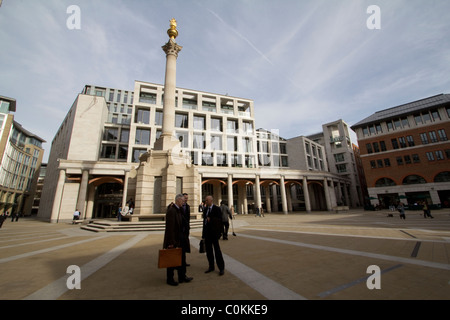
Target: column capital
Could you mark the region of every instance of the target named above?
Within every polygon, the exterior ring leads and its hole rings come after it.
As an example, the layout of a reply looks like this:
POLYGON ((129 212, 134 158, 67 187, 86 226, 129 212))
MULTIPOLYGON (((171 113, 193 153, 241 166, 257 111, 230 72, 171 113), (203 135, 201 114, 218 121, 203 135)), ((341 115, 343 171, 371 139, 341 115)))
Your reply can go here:
POLYGON ((178 53, 182 50, 182 46, 178 45, 173 39, 169 39, 169 41, 163 46, 162 47, 163 51, 167 54, 165 55, 173 55, 177 58, 178 57, 178 53))

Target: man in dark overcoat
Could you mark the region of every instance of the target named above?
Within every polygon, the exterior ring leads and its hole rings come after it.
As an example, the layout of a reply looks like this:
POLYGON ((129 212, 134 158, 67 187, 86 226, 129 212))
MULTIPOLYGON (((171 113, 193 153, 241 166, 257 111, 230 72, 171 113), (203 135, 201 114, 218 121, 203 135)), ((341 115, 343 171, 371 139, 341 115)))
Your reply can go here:
POLYGON ((183 282, 189 282, 194 279, 186 276, 186 252, 190 252, 189 230, 184 222, 183 211, 182 207, 184 203, 184 197, 182 194, 178 194, 175 199, 175 203, 169 206, 166 215, 166 223, 163 248, 167 249, 176 248, 182 248, 182 265, 178 267, 167 268, 167 284, 175 286, 183 282), (177 269, 178 275, 178 282, 174 281, 174 270, 177 269))
POLYGON ((219 269, 219 275, 223 275, 225 266, 223 256, 220 247, 219 243, 219 239, 223 231, 222 212, 219 206, 213 204, 213 196, 207 196, 205 200, 206 204, 205 208, 203 212, 203 227, 202 238, 205 242, 205 248, 209 266, 208 270, 204 271, 207 273, 214 271, 214 257, 219 269))

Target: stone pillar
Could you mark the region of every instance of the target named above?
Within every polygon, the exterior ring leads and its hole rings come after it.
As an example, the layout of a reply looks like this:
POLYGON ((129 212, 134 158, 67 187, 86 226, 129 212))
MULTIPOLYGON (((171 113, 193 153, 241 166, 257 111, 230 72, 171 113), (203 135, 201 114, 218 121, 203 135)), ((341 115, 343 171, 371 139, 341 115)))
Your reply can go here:
POLYGON ((86 216, 85 208, 86 206, 86 198, 89 179, 89 171, 87 170, 83 170, 82 173, 82 177, 79 191, 78 195, 77 208, 79 210, 81 218, 84 219, 86 216))
POLYGON ((306 212, 311 212, 311 202, 310 202, 308 186, 307 182, 307 178, 305 175, 303 178, 303 183, 302 185, 304 197, 305 205, 306 212))
POLYGON ((324 178, 323 181, 324 194, 325 194, 326 205, 327 211, 331 211, 332 210, 331 206, 330 197, 329 193, 328 182, 327 178, 324 178))
POLYGON ((288 214, 287 203, 286 192, 284 176, 281 176, 280 181, 280 189, 282 205, 282 210, 284 214, 288 214))
POLYGON ((231 209, 233 206, 233 191, 232 178, 232 174, 228 174, 227 180, 227 184, 228 200, 228 207, 229 207, 231 211, 231 209))
POLYGON ((179 145, 179 141, 174 137, 175 117, 175 100, 176 78, 176 62, 178 55, 182 48, 175 41, 176 36, 178 35, 178 31, 176 29, 176 23, 175 19, 171 19, 171 27, 168 31, 170 38, 169 40, 162 48, 166 55, 165 83, 164 86, 163 113, 162 133, 159 139, 155 141, 154 150, 170 150, 179 145))
POLYGON ((255 185, 254 185, 256 193, 256 207, 260 209, 261 207, 261 199, 260 182, 260 176, 258 175, 256 175, 255 180, 255 185))
POLYGON ((121 205, 123 209, 126 205, 126 202, 128 186, 129 171, 125 171, 124 181, 123 186, 123 190, 122 203, 121 205))
POLYGON ((266 211, 267 213, 271 213, 272 211, 271 205, 270 192, 270 186, 268 185, 269 186, 265 186, 265 195, 266 207, 266 211))
POLYGON ((60 169, 59 176, 56 189, 55 192, 54 200, 52 210, 50 222, 58 222, 59 218, 60 209, 61 201, 63 193, 66 175, 66 174, 64 169, 60 169))

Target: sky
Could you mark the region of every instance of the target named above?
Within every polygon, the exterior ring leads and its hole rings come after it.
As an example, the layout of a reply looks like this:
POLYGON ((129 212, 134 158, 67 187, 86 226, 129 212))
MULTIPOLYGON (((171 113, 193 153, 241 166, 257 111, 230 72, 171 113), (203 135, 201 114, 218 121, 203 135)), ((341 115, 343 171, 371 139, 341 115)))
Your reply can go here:
MULTIPOLYGON (((284 139, 321 132, 323 124, 341 119, 351 126, 377 111, 450 91, 450 0, 175 0, 3 0, 0 10, 0 94, 18 100, 14 119, 28 130, 46 140, 44 163, 50 154, 51 141, 78 94, 86 84, 133 91, 135 79, 164 85, 165 55, 161 48, 168 40, 167 31, 171 17, 177 19, 179 35, 176 40, 183 48, 177 59, 177 87, 250 99, 254 101, 255 127, 276 130, 284 139), (79 8, 79 16, 71 8, 72 4, 79 8), (374 4, 380 11, 368 10, 374 4)), ((354 135, 351 142, 357 142, 354 135)))

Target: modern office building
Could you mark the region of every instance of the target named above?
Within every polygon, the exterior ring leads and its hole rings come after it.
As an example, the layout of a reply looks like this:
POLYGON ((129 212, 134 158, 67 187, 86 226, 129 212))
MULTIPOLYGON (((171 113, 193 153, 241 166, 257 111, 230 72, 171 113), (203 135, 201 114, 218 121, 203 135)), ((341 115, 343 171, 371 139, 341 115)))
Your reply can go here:
POLYGON ((25 215, 30 215, 32 210, 34 195, 36 188, 39 170, 44 151, 42 148, 43 139, 28 131, 15 121, 13 112, 16 112, 16 100, 8 97, 0 96, 0 155, 1 159, 0 170, 0 215, 7 211, 9 214, 18 213, 25 215))
POLYGON ((411 205, 420 201, 426 201, 430 204, 448 206, 450 201, 450 142, 448 138, 450 131, 450 94, 445 94, 438 95, 379 111, 364 119, 352 126, 357 135, 370 198, 373 205, 380 205, 386 207, 400 200, 411 205))
MULTIPOLYGON (((164 85, 136 81, 134 90, 125 90, 86 85, 76 99, 66 116, 52 142, 38 216, 42 219, 54 222, 71 220, 75 209, 81 210, 83 218, 102 218, 115 216, 119 207, 124 206, 131 200, 138 203, 142 197, 151 202, 140 210, 139 215, 149 215, 163 212, 164 205, 157 194, 159 179, 152 181, 152 194, 143 195, 135 175, 141 164, 140 156, 150 151, 161 134, 162 124, 164 85)), ((263 129, 255 130, 254 109, 253 100, 176 87, 175 132, 182 150, 188 157, 200 179, 194 182, 201 185, 196 195, 191 195, 191 206, 197 207, 205 195, 212 194, 217 202, 225 200, 232 204, 236 212, 244 214, 253 212, 256 205, 269 212, 289 212, 295 210, 330 210, 337 205, 340 196, 335 193, 338 184, 349 187, 350 179, 327 171, 325 158, 323 170, 309 171, 306 167, 297 169, 290 166, 290 158, 286 140, 274 133, 263 129)), ((180 177, 176 177, 178 191, 184 191, 189 184, 180 177)))
POLYGON ((351 142, 348 125, 342 120, 338 120, 333 122, 322 125, 322 132, 313 135, 296 137, 288 140, 288 148, 291 168, 303 170, 318 171, 327 171, 349 180, 350 183, 343 184, 334 180, 333 187, 337 196, 337 204, 352 207, 358 207, 363 205, 363 194, 359 179, 359 175, 356 168, 355 159, 351 142))

